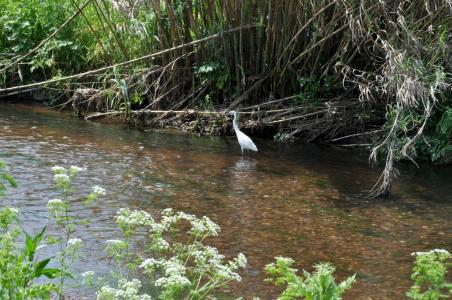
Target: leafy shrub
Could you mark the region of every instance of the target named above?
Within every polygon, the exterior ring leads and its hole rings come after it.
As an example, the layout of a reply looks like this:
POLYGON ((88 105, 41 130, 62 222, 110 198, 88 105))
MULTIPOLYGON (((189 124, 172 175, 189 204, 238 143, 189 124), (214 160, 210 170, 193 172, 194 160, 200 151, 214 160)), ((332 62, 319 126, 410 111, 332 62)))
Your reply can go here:
POLYGON ((6 184, 8 184, 13 187, 16 187, 16 183, 13 177, 7 172, 6 166, 1 160, 0 162, 0 197, 3 196, 4 196, 4 191, 6 190, 7 186, 6 184))
POLYGON ((283 300, 301 299, 312 300, 335 300, 342 299, 342 295, 346 290, 350 288, 355 279, 355 274, 337 285, 333 275, 335 269, 330 263, 319 263, 314 266, 315 270, 312 274, 303 270, 303 276, 296 275, 297 269, 291 268, 294 262, 291 258, 279 257, 275 257, 276 262, 267 265, 265 269, 267 273, 271 278, 266 280, 280 286, 287 286, 278 299, 283 300))
POLYGON ((59 269, 46 267, 53 258, 38 260, 35 255, 42 241, 45 230, 45 228, 40 231, 37 235, 33 237, 25 233, 25 247, 20 247, 21 232, 18 227, 19 223, 18 214, 18 210, 11 208, 4 208, 0 210, 0 226, 2 230, 0 234, 0 299, 30 299, 35 298, 50 299, 51 293, 57 291, 57 285, 50 283, 38 284, 33 281, 38 278, 43 277, 54 278, 59 277, 61 273, 59 269))
POLYGON ((419 300, 434 300, 452 297, 452 283, 446 282, 446 277, 448 270, 452 265, 452 256, 448 251, 440 249, 436 249, 426 252, 416 252, 412 254, 417 257, 416 258, 411 278, 414 282, 414 284, 407 293, 408 298, 419 300))
MULTIPOLYGON (((25 247, 20 246, 18 240, 23 239, 19 225, 19 210, 14 208, 5 207, 0 210, 0 299, 11 299, 50 298, 51 292, 56 290, 56 285, 51 283, 41 284, 36 284, 34 280, 44 276, 50 278, 54 278, 59 276, 60 270, 53 268, 46 268, 51 259, 50 257, 39 261, 35 255, 41 243, 45 231, 44 227, 35 237, 31 236, 25 232, 25 247)), ((5 171, 6 167, 4 163, 0 161, 0 190, 1 196, 6 188, 5 181, 15 188, 16 185, 14 178, 5 171)))
POLYGON ((418 148, 425 149, 425 153, 426 151, 430 157, 430 160, 434 162, 437 161, 442 161, 446 163, 452 161, 452 108, 448 107, 442 114, 440 119, 437 121, 434 132, 433 134, 429 134, 426 138, 427 142, 425 142, 418 148))

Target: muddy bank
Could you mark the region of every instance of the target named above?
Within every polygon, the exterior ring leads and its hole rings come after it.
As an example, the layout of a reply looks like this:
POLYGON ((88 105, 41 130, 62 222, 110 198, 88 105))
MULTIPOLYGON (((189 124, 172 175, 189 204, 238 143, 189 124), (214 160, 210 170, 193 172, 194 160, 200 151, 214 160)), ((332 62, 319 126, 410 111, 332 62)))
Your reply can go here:
POLYGON ((381 133, 378 125, 369 126, 369 123, 379 124, 383 121, 376 119, 383 113, 360 103, 353 97, 343 95, 326 99, 318 99, 316 105, 308 104, 302 104, 296 95, 280 99, 275 99, 255 105, 246 107, 240 106, 228 106, 224 105, 211 107, 207 110, 199 107, 178 110, 171 108, 149 105, 141 109, 142 105, 135 105, 129 102, 118 110, 108 110, 108 91, 88 88, 76 90, 64 106, 71 106, 75 116, 89 120, 115 118, 142 128, 175 128, 185 131, 194 132, 201 135, 228 135, 233 134, 230 118, 226 113, 231 110, 238 110, 240 127, 250 135, 279 140, 299 140, 311 142, 331 144, 338 140, 345 141, 350 146, 368 146, 371 136, 381 133), (368 117, 364 117, 369 111, 373 112, 372 123, 368 117))
MULTIPOLYGON (((339 97, 328 100, 324 99, 316 106, 288 106, 290 101, 294 101, 293 96, 282 99, 274 100, 251 106, 234 108, 239 112, 239 127, 250 136, 285 141, 301 141, 344 146, 349 147, 368 147, 382 132, 377 126, 367 127, 361 115, 368 108, 358 104, 352 99, 339 97)), ((77 90, 67 95, 65 99, 58 99, 60 104, 52 106, 52 97, 51 92, 34 91, 18 97, 5 99, 10 102, 25 103, 48 107, 52 109, 70 111, 76 117, 93 121, 126 123, 141 129, 149 130, 155 128, 170 128, 205 136, 218 136, 233 135, 232 119, 227 113, 231 108, 225 106, 217 107, 213 110, 191 109, 180 110, 162 109, 139 109, 132 106, 117 110, 108 110, 105 90, 87 88, 77 90)))

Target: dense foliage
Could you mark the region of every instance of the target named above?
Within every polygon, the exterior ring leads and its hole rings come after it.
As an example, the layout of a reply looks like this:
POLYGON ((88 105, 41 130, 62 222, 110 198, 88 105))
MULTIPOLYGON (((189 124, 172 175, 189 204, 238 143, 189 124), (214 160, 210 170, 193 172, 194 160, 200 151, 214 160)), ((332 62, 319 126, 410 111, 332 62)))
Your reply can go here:
POLYGON ((282 294, 278 297, 278 300, 292 300, 296 299, 317 300, 326 299, 337 300, 341 299, 344 292, 349 289, 355 280, 355 274, 337 285, 333 276, 335 269, 331 264, 326 263, 322 263, 315 265, 315 272, 311 273, 304 271, 302 276, 297 275, 297 270, 291 267, 294 262, 291 258, 276 257, 275 262, 266 266, 266 272, 272 277, 268 281, 273 282, 274 284, 286 287, 282 294))
POLYGON ((449 269, 452 265, 452 256, 449 252, 442 249, 436 249, 426 252, 418 252, 412 253, 416 258, 411 279, 415 282, 407 294, 409 298, 418 300, 437 299, 452 297, 452 283, 447 282, 446 276, 449 269))
POLYGON ((96 110, 121 110, 129 119, 131 110, 139 108, 164 109, 197 108, 201 110, 227 106, 255 112, 252 118, 277 130, 276 138, 287 139, 299 137, 309 140, 331 141, 350 135, 383 129, 373 141, 372 157, 387 162, 376 194, 386 192, 396 172, 394 160, 426 159, 439 162, 451 162, 451 53, 452 3, 447 0, 411 1, 325 1, 274 1, 230 0, 226 1, 168 0, 145 1, 107 0, 0 0, 0 27, 0 82, 4 88, 49 79, 56 81, 44 97, 64 103, 78 87, 95 89, 85 100, 96 110), (145 59, 102 70, 86 76, 76 76, 60 81, 62 77, 130 60, 188 43, 192 44, 145 59), (198 44, 197 40, 218 33, 216 37, 198 44))

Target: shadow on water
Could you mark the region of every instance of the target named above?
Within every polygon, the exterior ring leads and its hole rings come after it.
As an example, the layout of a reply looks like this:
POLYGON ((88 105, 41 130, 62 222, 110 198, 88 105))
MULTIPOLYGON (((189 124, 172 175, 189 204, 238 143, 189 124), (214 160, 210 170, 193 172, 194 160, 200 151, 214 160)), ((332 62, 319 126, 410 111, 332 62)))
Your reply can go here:
POLYGON ((89 254, 76 267, 77 271, 86 271, 87 264, 99 274, 108 274, 109 262, 103 253, 104 241, 119 235, 112 218, 120 207, 142 208, 153 214, 166 207, 210 217, 222 227, 221 237, 212 241, 226 256, 244 252, 249 259, 249 266, 244 272, 243 281, 232 289, 234 293, 249 298, 256 296, 266 299, 274 298, 278 290, 264 283, 263 266, 279 255, 295 258, 298 268, 310 269, 313 264, 320 261, 331 261, 337 268, 340 279, 357 272, 358 281, 347 295, 347 299, 401 299, 410 285, 409 277, 412 264, 411 252, 434 248, 452 249, 451 219, 452 207, 451 167, 428 167, 417 169, 402 165, 402 175, 394 188, 394 198, 387 200, 366 198, 368 191, 379 174, 377 169, 369 167, 367 153, 307 145, 287 145, 260 140, 255 141, 261 152, 241 156, 235 137, 198 137, 167 131, 142 132, 117 125, 86 122, 72 118, 68 115, 35 108, 0 105, 0 159, 8 163, 20 187, 9 192, 3 203, 20 207, 25 229, 35 231, 48 222, 46 208, 47 200, 57 196, 52 189, 50 167, 54 165, 78 165, 87 169, 80 176, 80 190, 87 193, 92 185, 98 184, 107 188, 110 196, 89 210, 83 209, 79 199, 73 199, 73 210, 82 217, 91 219, 91 223, 80 228, 75 234, 84 239, 89 254))

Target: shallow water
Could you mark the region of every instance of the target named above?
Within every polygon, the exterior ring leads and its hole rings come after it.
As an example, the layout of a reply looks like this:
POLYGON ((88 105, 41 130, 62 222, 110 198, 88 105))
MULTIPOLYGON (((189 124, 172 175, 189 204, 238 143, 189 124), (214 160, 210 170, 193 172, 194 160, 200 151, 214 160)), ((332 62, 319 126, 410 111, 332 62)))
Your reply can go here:
POLYGON ((13 176, 18 180, 19 188, 9 191, 1 204, 20 207, 24 230, 35 232, 49 222, 46 206, 47 200, 58 196, 52 188, 52 177, 50 169, 53 165, 79 165, 87 170, 80 175, 80 190, 87 193, 91 186, 97 184, 107 188, 109 196, 86 211, 78 199, 73 199, 73 210, 82 217, 89 218, 91 223, 80 227, 75 235, 84 239, 86 253, 76 267, 76 271, 94 270, 99 274, 107 274, 109 263, 104 254, 105 240, 119 235, 112 218, 120 207, 142 208, 153 214, 167 207, 209 217, 222 227, 221 238, 212 241, 228 257, 243 251, 248 257, 249 266, 243 273, 243 281, 232 288, 233 294, 264 299, 274 299, 279 290, 263 282, 263 266, 271 262, 274 256, 289 256, 295 259, 298 268, 312 269, 312 265, 320 261, 331 261, 337 268, 337 277, 342 278, 357 273, 357 281, 344 299, 402 299, 410 284, 410 276, 413 259, 411 252, 437 248, 452 250, 452 169, 448 167, 425 167, 418 169, 408 166, 401 166, 402 174, 394 188, 393 199, 366 199, 366 193, 379 175, 378 170, 368 166, 367 153, 306 145, 282 145, 269 141, 255 140, 261 152, 242 157, 234 137, 199 137, 171 132, 142 132, 117 125, 88 122, 72 118, 66 114, 31 107, 0 104, 0 159, 9 165, 13 176))

